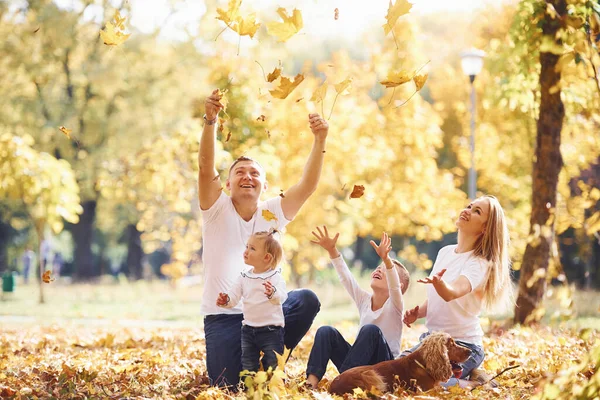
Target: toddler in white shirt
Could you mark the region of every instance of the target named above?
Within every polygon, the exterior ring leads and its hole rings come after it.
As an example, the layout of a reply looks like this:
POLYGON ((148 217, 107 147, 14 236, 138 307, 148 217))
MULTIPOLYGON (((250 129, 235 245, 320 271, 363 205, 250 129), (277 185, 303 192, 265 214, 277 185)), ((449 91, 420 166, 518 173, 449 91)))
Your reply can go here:
POLYGON ((242 370, 258 371, 260 364, 260 352, 263 352, 262 364, 265 371, 270 367, 275 368, 277 364, 276 352, 282 355, 284 348, 284 317, 282 305, 287 298, 285 282, 281 275, 281 269, 277 268, 283 253, 281 244, 275 237, 279 232, 274 229, 268 232, 264 231, 252 234, 248 240, 244 254, 244 262, 251 267, 243 271, 227 293, 219 293, 216 304, 221 307, 228 308, 235 307, 242 298, 242 306, 243 315, 241 339, 242 351, 242 370))

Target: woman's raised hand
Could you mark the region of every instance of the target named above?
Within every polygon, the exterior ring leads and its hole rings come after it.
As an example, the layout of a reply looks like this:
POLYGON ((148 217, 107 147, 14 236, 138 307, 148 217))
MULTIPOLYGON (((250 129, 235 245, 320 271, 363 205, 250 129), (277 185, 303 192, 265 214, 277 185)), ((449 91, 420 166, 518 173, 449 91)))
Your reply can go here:
POLYGON ((436 285, 442 281, 442 278, 447 269, 443 269, 431 277, 428 277, 420 279, 417 282, 436 285))

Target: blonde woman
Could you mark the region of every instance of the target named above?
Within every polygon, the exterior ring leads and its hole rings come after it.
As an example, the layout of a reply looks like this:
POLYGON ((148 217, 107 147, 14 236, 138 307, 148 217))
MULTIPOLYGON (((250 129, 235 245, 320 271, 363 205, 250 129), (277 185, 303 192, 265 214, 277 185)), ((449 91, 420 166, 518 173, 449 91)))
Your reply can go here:
MULTIPOLYGON (((443 331, 451 335, 456 342, 471 349, 471 355, 465 363, 453 366, 455 377, 450 379, 444 386, 450 386, 460 384, 458 378, 465 379, 481 380, 482 373, 476 375, 471 372, 483 363, 484 355, 482 339, 484 334, 478 319, 483 309, 492 311, 507 307, 511 300, 510 260, 508 255, 509 235, 503 210, 497 199, 492 196, 484 196, 475 200, 462 210, 456 222, 458 233, 457 244, 444 247, 439 252, 429 277, 417 281, 427 285, 427 299, 423 304, 405 312, 403 320, 408 327, 418 319, 425 317, 428 331, 421 336, 420 341, 434 331, 443 331)), ((402 356, 409 354, 418 348, 419 344, 413 348, 403 352, 402 356)))

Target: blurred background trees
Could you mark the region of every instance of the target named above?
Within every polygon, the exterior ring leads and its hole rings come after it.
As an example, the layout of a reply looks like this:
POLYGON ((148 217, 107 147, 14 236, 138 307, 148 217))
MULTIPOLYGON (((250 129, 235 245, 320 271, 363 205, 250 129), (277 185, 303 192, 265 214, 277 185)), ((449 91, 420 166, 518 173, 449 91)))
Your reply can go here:
MULTIPOLYGON (((244 153, 258 159, 267 168, 270 187, 264 198, 277 195, 299 179, 312 142, 306 116, 311 112, 322 112, 331 126, 322 178, 318 189, 288 229, 284 245, 290 278, 298 285, 310 285, 328 262, 324 254, 309 243, 311 229, 323 223, 340 232, 345 256, 364 268, 373 268, 378 262, 367 242, 385 231, 393 235, 393 247, 410 268, 429 269, 439 249, 454 240, 454 220, 467 201, 467 171, 470 165, 468 80, 460 69, 459 51, 473 45, 487 52, 484 67, 474 84, 478 94, 475 164, 478 173, 477 192, 496 195, 506 209, 512 235, 514 268, 522 274, 521 292, 539 298, 552 278, 586 287, 600 287, 600 162, 598 58, 598 7, 590 2, 526 0, 482 8, 474 14, 432 14, 403 17, 386 38, 379 24, 356 38, 325 39, 317 45, 310 36, 301 34, 281 44, 260 29, 254 40, 227 31, 214 40, 225 25, 214 18, 221 2, 209 1, 196 29, 181 29, 184 33, 173 39, 162 31, 166 23, 145 34, 126 21, 131 37, 119 47, 104 45, 98 34, 118 8, 123 16, 136 15, 129 2, 118 4, 90 0, 66 5, 51 1, 1 2, 0 8, 0 136, 23 138, 39 160, 52 158, 75 176, 78 198, 77 218, 64 216, 67 230, 54 238, 56 246, 67 261, 65 273, 82 282, 119 271, 135 281, 148 275, 176 278, 201 271, 201 224, 197 201, 197 154, 203 99, 214 88, 227 89, 229 102, 223 132, 219 133, 218 169, 224 182, 230 162, 244 153), (303 73, 306 79, 284 100, 271 98, 264 74, 281 64, 285 77, 303 73), (424 65, 429 77, 425 87, 400 108, 416 89, 411 81, 393 91, 379 84, 391 70, 417 70, 424 65), (551 125, 563 162, 552 172, 542 163, 548 160, 539 147, 551 125), (554 120, 546 120, 545 98, 561 99, 565 116, 554 120), (323 103, 309 100, 324 81, 329 87, 323 103), (354 183, 366 186, 364 197, 348 199, 354 183), (337 96, 333 85, 351 77, 351 86, 337 96), (544 83, 545 71, 555 75, 552 86, 544 83), (555 188, 539 181, 553 176, 555 188), (70 139, 58 127, 70 129, 70 139), (558 36, 547 30, 555 25, 558 36)), ((2 173, 0 180, 0 269, 17 268, 17 260, 32 236, 36 223, 14 218, 25 211, 7 194, 12 174, 2 173)), ((4 167, 22 156, 4 145, 0 157, 4 167)), ((275 7, 258 10, 258 18, 271 18, 275 7)), ((176 14, 183 2, 173 2, 171 12, 176 14)))

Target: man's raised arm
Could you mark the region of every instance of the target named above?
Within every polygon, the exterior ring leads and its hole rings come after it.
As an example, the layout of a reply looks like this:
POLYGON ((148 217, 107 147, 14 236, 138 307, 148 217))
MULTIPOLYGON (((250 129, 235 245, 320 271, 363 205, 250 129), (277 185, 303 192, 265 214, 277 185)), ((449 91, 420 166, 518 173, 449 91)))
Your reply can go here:
POLYGON ((282 209, 285 216, 288 220, 292 220, 309 197, 316 189, 320 178, 324 157, 326 140, 329 127, 327 122, 318 114, 309 114, 309 122, 311 130, 314 135, 314 140, 312 149, 307 161, 300 181, 286 191, 282 200, 282 209))
POLYGON ((222 107, 220 103, 221 96, 218 90, 214 90, 210 96, 206 98, 205 105, 205 118, 203 130, 200 142, 199 155, 198 153, 199 172, 198 185, 199 201, 201 209, 206 210, 210 208, 220 196, 221 189, 221 185, 218 173, 215 167, 215 152, 216 130, 218 118, 218 114, 222 107))

